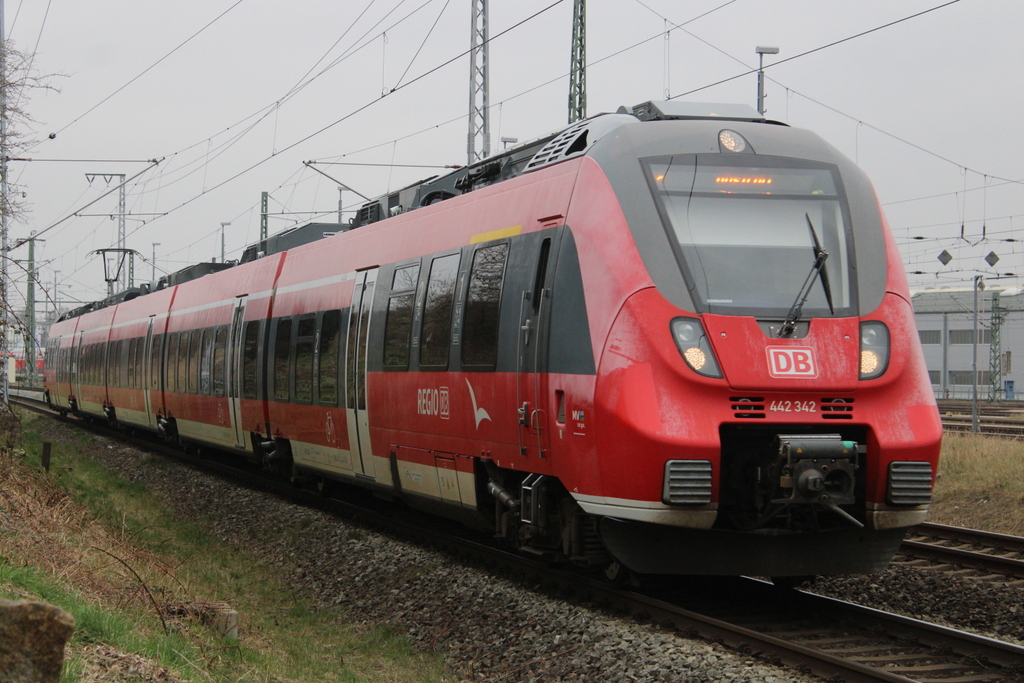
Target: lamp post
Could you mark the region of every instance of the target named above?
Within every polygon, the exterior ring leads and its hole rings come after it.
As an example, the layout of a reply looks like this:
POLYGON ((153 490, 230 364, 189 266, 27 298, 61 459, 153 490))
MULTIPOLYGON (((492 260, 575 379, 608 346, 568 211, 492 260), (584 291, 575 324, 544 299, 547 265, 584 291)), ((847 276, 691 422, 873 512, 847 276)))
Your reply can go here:
POLYGON ((221 263, 226 263, 225 240, 225 227, 231 225, 231 222, 221 222, 221 263))
POLYGON ((765 97, 763 63, 764 54, 779 54, 779 47, 770 47, 758 46, 755 51, 759 56, 759 60, 757 98, 757 109, 760 114, 764 116, 765 110, 764 101, 765 97))
POLYGON ((974 317, 972 341, 972 432, 980 432, 979 416, 978 393, 978 371, 977 366, 979 321, 979 308, 978 304, 979 294, 979 289, 983 291, 985 287, 982 275, 975 275, 973 279, 973 315, 974 317))

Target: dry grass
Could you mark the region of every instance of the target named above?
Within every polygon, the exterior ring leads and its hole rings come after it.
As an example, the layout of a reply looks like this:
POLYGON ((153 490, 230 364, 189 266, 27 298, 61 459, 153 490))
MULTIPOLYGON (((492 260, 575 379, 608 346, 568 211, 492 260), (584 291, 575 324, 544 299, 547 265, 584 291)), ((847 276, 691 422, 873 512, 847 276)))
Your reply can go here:
POLYGON ((171 568, 159 557, 134 545, 123 528, 112 531, 96 521, 86 507, 76 504, 54 477, 39 469, 28 467, 21 451, 0 449, 0 546, 0 567, 6 567, 6 574, 16 576, 16 580, 0 581, 0 594, 27 599, 42 599, 57 602, 76 615, 77 634, 68 647, 67 658, 71 663, 61 680, 76 679, 81 683, 132 680, 179 682, 166 667, 148 657, 119 651, 116 647, 96 642, 121 625, 138 628, 136 638, 156 633, 160 627, 167 628, 155 596, 166 593, 171 585, 182 589, 171 568), (153 618, 133 623, 119 619, 116 614, 104 614, 105 610, 130 613, 139 611, 153 618))
POLYGON ((1012 439, 968 434, 947 434, 944 438, 942 452, 930 521, 1016 535, 1024 535, 1024 441, 1012 439))
MULTIPOLYGON (((40 599, 60 606, 74 614, 77 627, 68 648, 62 683, 195 680, 215 683, 244 680, 280 682, 446 680, 442 663, 437 656, 411 651, 402 637, 386 632, 340 625, 329 611, 314 613, 280 583, 278 573, 256 558, 218 543, 196 525, 173 519, 143 487, 120 480, 101 469, 89 456, 92 451, 112 445, 29 415, 23 425, 22 443, 27 452, 0 447, 0 597, 40 599), (240 641, 222 637, 205 623, 206 608, 223 600, 239 611, 245 629, 240 641), (43 438, 55 442, 56 465, 49 475, 39 468, 38 450, 43 438)), ((142 459, 139 466, 161 467, 161 461, 142 459)))

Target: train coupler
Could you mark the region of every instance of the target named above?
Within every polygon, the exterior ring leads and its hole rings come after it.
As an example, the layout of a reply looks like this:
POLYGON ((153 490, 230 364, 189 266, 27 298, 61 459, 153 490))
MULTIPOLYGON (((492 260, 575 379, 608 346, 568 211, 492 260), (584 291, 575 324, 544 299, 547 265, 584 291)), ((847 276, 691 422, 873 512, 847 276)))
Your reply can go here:
POLYGON ((821 435, 776 435, 775 442, 777 455, 775 463, 769 472, 773 486, 771 504, 787 507, 794 505, 820 505, 860 528, 863 524, 839 506, 853 504, 855 500, 855 472, 858 467, 858 447, 855 442, 842 439, 838 434, 821 435))

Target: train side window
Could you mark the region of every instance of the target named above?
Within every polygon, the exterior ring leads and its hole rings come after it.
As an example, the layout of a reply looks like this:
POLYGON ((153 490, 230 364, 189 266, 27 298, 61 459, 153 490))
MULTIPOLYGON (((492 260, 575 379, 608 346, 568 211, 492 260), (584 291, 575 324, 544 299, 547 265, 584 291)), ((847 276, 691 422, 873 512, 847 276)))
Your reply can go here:
POLYGON ((462 335, 462 364, 470 366, 494 366, 497 359, 499 313, 504 271, 509 244, 504 243, 478 249, 474 255, 467 296, 462 335))
POLYGON ((117 372, 118 382, 118 386, 123 388, 127 387, 127 362, 128 340, 122 339, 118 341, 118 346, 116 358, 116 362, 118 366, 117 372))
POLYGON ((135 367, 134 358, 138 339, 132 338, 128 344, 128 355, 126 363, 127 367, 126 382, 128 388, 135 388, 135 367))
POLYGON ((316 325, 316 315, 300 316, 298 323, 295 346, 295 400, 306 403, 312 402, 313 362, 316 325))
POLYGON ((111 387, 119 387, 120 378, 119 373, 120 366, 119 363, 120 340, 115 340, 110 342, 108 362, 109 383, 111 387))
POLYGON ((285 400, 289 399, 289 356, 292 322, 291 318, 282 318, 277 321, 277 326, 274 345, 274 399, 285 400))
POLYGON ((211 327, 202 331, 201 355, 200 356, 199 393, 207 396, 211 393, 212 384, 211 369, 214 331, 211 327))
POLYGON ((124 340, 116 340, 113 344, 113 352, 110 360, 112 375, 112 386, 121 388, 125 386, 126 381, 124 364, 123 360, 124 356, 124 340))
POLYGON ((419 271, 419 263, 396 269, 393 279, 385 327, 383 366, 387 368, 407 369, 409 364, 410 342, 415 294, 419 271))
POLYGON ((227 334, 227 326, 221 326, 216 328, 214 340, 213 353, 213 394, 216 396, 225 396, 226 372, 226 365, 225 361, 227 334))
POLYGON ((187 359, 190 336, 190 331, 185 331, 180 333, 176 366, 176 389, 177 393, 186 393, 187 389, 187 359))
POLYGON ((167 335, 166 354, 165 377, 165 390, 171 392, 176 391, 176 366, 178 343, 178 333, 171 333, 167 335))
POLYGON ((200 354, 202 347, 202 330, 193 330, 191 334, 188 357, 188 373, 187 377, 188 393, 197 394, 199 389, 199 378, 200 354))
POLYGON ((544 291, 548 263, 551 246, 551 238, 545 238, 542 243, 534 285, 531 295, 532 308, 534 315, 538 314, 544 291))
POLYGON ((458 253, 433 259, 429 277, 421 331, 420 366, 446 367, 448 362, 451 327, 451 319, 460 255, 458 253))
POLYGON ((160 374, 161 376, 161 363, 163 347, 163 335, 153 335, 152 340, 150 371, 150 389, 158 392, 161 388, 160 374))
POLYGON ((251 321, 245 324, 242 354, 242 398, 255 399, 257 395, 257 356, 259 336, 259 321, 251 321))
MULTIPOLYGON (((97 384, 105 386, 107 382, 106 374, 106 360, 108 349, 108 342, 102 342, 98 345, 97 368, 97 384)), ((26 357, 26 373, 28 366, 28 360, 26 357)))
POLYGON ((135 382, 135 387, 139 389, 144 388, 144 353, 145 339, 141 337, 136 339, 134 363, 136 384, 135 382))
POLYGON ((324 312, 319 339, 319 346, 317 351, 319 366, 317 375, 318 383, 318 400, 321 405, 337 406, 338 400, 338 379, 340 340, 340 331, 341 311, 336 310, 324 312))

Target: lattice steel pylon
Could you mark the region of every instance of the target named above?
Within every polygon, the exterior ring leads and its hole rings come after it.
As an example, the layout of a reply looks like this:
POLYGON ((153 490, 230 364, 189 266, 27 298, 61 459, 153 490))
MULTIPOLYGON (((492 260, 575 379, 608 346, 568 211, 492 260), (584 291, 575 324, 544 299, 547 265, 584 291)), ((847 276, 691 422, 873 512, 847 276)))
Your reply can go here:
POLYGON ((468 154, 468 163, 472 164, 487 157, 490 149, 489 104, 488 31, 488 0, 472 0, 471 50, 470 55, 469 127, 467 148, 468 154))
POLYGON ((1005 308, 1001 306, 999 291, 993 291, 991 300, 989 349, 990 353, 989 378, 989 401, 999 401, 1003 393, 1002 380, 1003 371, 1002 364, 1001 340, 1000 336, 1001 326, 1005 319, 1005 308))
POLYGON ((586 118, 586 41, 585 0, 574 0, 574 10, 569 94, 568 105, 568 123, 573 123, 586 118))

